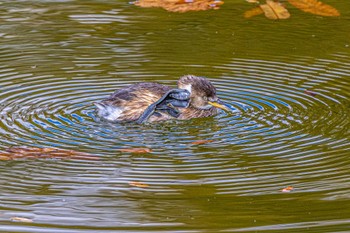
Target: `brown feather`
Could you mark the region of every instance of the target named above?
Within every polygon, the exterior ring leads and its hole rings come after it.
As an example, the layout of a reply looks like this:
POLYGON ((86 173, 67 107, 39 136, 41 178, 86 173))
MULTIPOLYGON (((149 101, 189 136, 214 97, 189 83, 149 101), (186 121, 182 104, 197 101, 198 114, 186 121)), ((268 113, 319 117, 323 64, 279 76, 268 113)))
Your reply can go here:
POLYGON ((150 105, 155 102, 162 97, 165 93, 171 89, 171 87, 156 83, 138 83, 116 91, 107 99, 101 102, 107 105, 117 106, 122 108, 122 112, 118 120, 123 121, 133 121, 137 120, 146 109, 150 105))

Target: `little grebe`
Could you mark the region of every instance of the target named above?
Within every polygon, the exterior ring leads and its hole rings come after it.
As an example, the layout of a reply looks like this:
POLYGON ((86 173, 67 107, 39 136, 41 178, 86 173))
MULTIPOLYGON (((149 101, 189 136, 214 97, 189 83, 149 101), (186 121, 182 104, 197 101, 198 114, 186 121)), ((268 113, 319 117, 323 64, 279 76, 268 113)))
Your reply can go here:
POLYGON ((191 75, 187 75, 180 78, 177 83, 179 89, 174 89, 168 86, 156 83, 137 83, 116 91, 108 98, 96 104, 97 108, 97 112, 100 117, 110 121, 136 121, 139 123, 161 121, 172 119, 179 119, 183 120, 187 119, 212 116, 218 114, 218 108, 229 110, 220 100, 216 94, 216 90, 212 83, 205 78, 191 75))

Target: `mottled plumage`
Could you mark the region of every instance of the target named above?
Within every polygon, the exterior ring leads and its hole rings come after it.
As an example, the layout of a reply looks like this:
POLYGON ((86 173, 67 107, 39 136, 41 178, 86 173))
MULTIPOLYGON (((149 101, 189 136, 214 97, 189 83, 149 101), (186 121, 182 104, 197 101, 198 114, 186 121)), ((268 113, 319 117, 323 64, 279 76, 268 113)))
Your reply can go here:
MULTIPOLYGON (((110 121, 137 121, 139 118, 151 104, 155 103, 173 88, 157 83, 137 83, 116 91, 108 98, 99 103, 95 103, 98 109, 98 115, 103 118, 110 121)), ((207 117, 215 115, 218 113, 218 109, 215 107, 226 108, 220 104, 220 101, 216 95, 216 89, 206 78, 190 75, 182 76, 178 81, 178 88, 180 89, 189 91, 190 95, 189 104, 187 107, 174 107, 169 99, 169 106, 170 110, 174 110, 179 113, 176 117, 182 120, 201 117, 207 117)), ((146 120, 149 122, 161 121, 165 120, 174 119, 175 117, 168 113, 171 111, 164 111, 158 108, 155 112, 149 111, 153 114, 146 120)))

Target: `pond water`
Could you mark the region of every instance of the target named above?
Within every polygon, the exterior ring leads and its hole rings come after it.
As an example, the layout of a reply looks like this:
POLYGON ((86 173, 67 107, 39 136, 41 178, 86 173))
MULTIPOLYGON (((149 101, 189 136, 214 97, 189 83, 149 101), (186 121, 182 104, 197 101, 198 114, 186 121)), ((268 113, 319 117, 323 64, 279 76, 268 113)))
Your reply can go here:
POLYGON ((56 233, 95 232, 335 232, 350 232, 350 224, 350 5, 345 1, 328 0, 327 3, 340 10, 342 16, 333 18, 307 14, 289 6, 292 17, 288 20, 272 21, 260 15, 246 20, 242 14, 253 6, 242 0, 226 1, 221 9, 203 12, 171 13, 161 9, 136 7, 125 0, 96 0, 92 1, 74 0, 7 0, 0 2, 0 150, 15 146, 68 149, 87 153, 100 157, 97 161, 48 159, 0 161, 0 232, 52 232, 56 233), (114 90, 136 82, 153 81, 174 86, 179 76, 190 74, 208 77, 217 87, 219 96, 233 108, 233 114, 221 113, 217 117, 143 125, 129 124, 114 124, 101 121, 96 117, 93 103, 109 96, 114 90), (125 153, 118 150, 135 147, 150 148, 153 152, 144 154, 125 153), (29 219, 33 222, 10 221, 15 217, 29 219), (294 186, 293 191, 286 193, 280 191, 287 186, 294 186), (134 187, 129 182, 140 182, 148 187, 134 187), (198 140, 212 140, 205 144, 195 145, 198 140))

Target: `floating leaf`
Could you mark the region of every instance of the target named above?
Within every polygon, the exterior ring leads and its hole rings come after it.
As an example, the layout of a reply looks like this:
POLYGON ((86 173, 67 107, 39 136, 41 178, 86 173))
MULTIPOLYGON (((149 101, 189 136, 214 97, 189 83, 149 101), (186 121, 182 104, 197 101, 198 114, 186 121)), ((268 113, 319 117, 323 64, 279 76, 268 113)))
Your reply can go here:
POLYGON ((134 182, 129 182, 129 185, 137 187, 144 188, 149 187, 149 185, 141 182, 133 181, 134 182))
POLYGON ((198 145, 210 143, 214 141, 215 140, 197 140, 199 141, 195 141, 191 142, 191 144, 196 145, 198 145))
POLYGON ((197 11, 213 9, 218 9, 221 4, 222 6, 223 2, 224 1, 214 0, 138 0, 134 2, 133 3, 133 4, 141 7, 159 7, 172 12, 178 12, 197 11))
POLYGON ((260 7, 256 7, 254 8, 253 8, 245 12, 244 15, 245 18, 250 18, 264 13, 264 12, 260 7))
POLYGON ((338 10, 331 6, 321 2, 317 0, 288 0, 290 4, 303 11, 309 13, 324 16, 340 16, 340 14, 338 10))
POLYGON ((257 0, 245 0, 249 3, 259 3, 259 1, 257 0))
POLYGON ((289 186, 287 187, 282 189, 281 192, 290 192, 295 189, 294 188, 293 186, 289 186))
POLYGON ((124 149, 120 149, 118 150, 122 152, 135 153, 149 153, 153 151, 149 148, 122 148, 124 149))
POLYGON ((290 13, 288 11, 284 6, 277 2, 275 2, 271 0, 267 0, 266 3, 267 4, 260 5, 260 7, 263 11, 265 15, 268 19, 275 19, 273 20, 280 19, 286 19, 290 17, 290 13))
POLYGON ((31 223, 34 221, 32 219, 21 217, 11 217, 10 220, 13 221, 20 222, 31 223))
POLYGON ((281 3, 270 0, 267 0, 266 2, 273 10, 278 17, 278 19, 286 19, 290 17, 290 13, 288 11, 281 3))
POLYGON ((28 159, 72 159, 93 160, 99 160, 99 157, 95 156, 85 153, 77 151, 53 148, 46 148, 26 147, 12 147, 7 149, 3 152, 0 152, 0 160, 5 160, 28 159))

